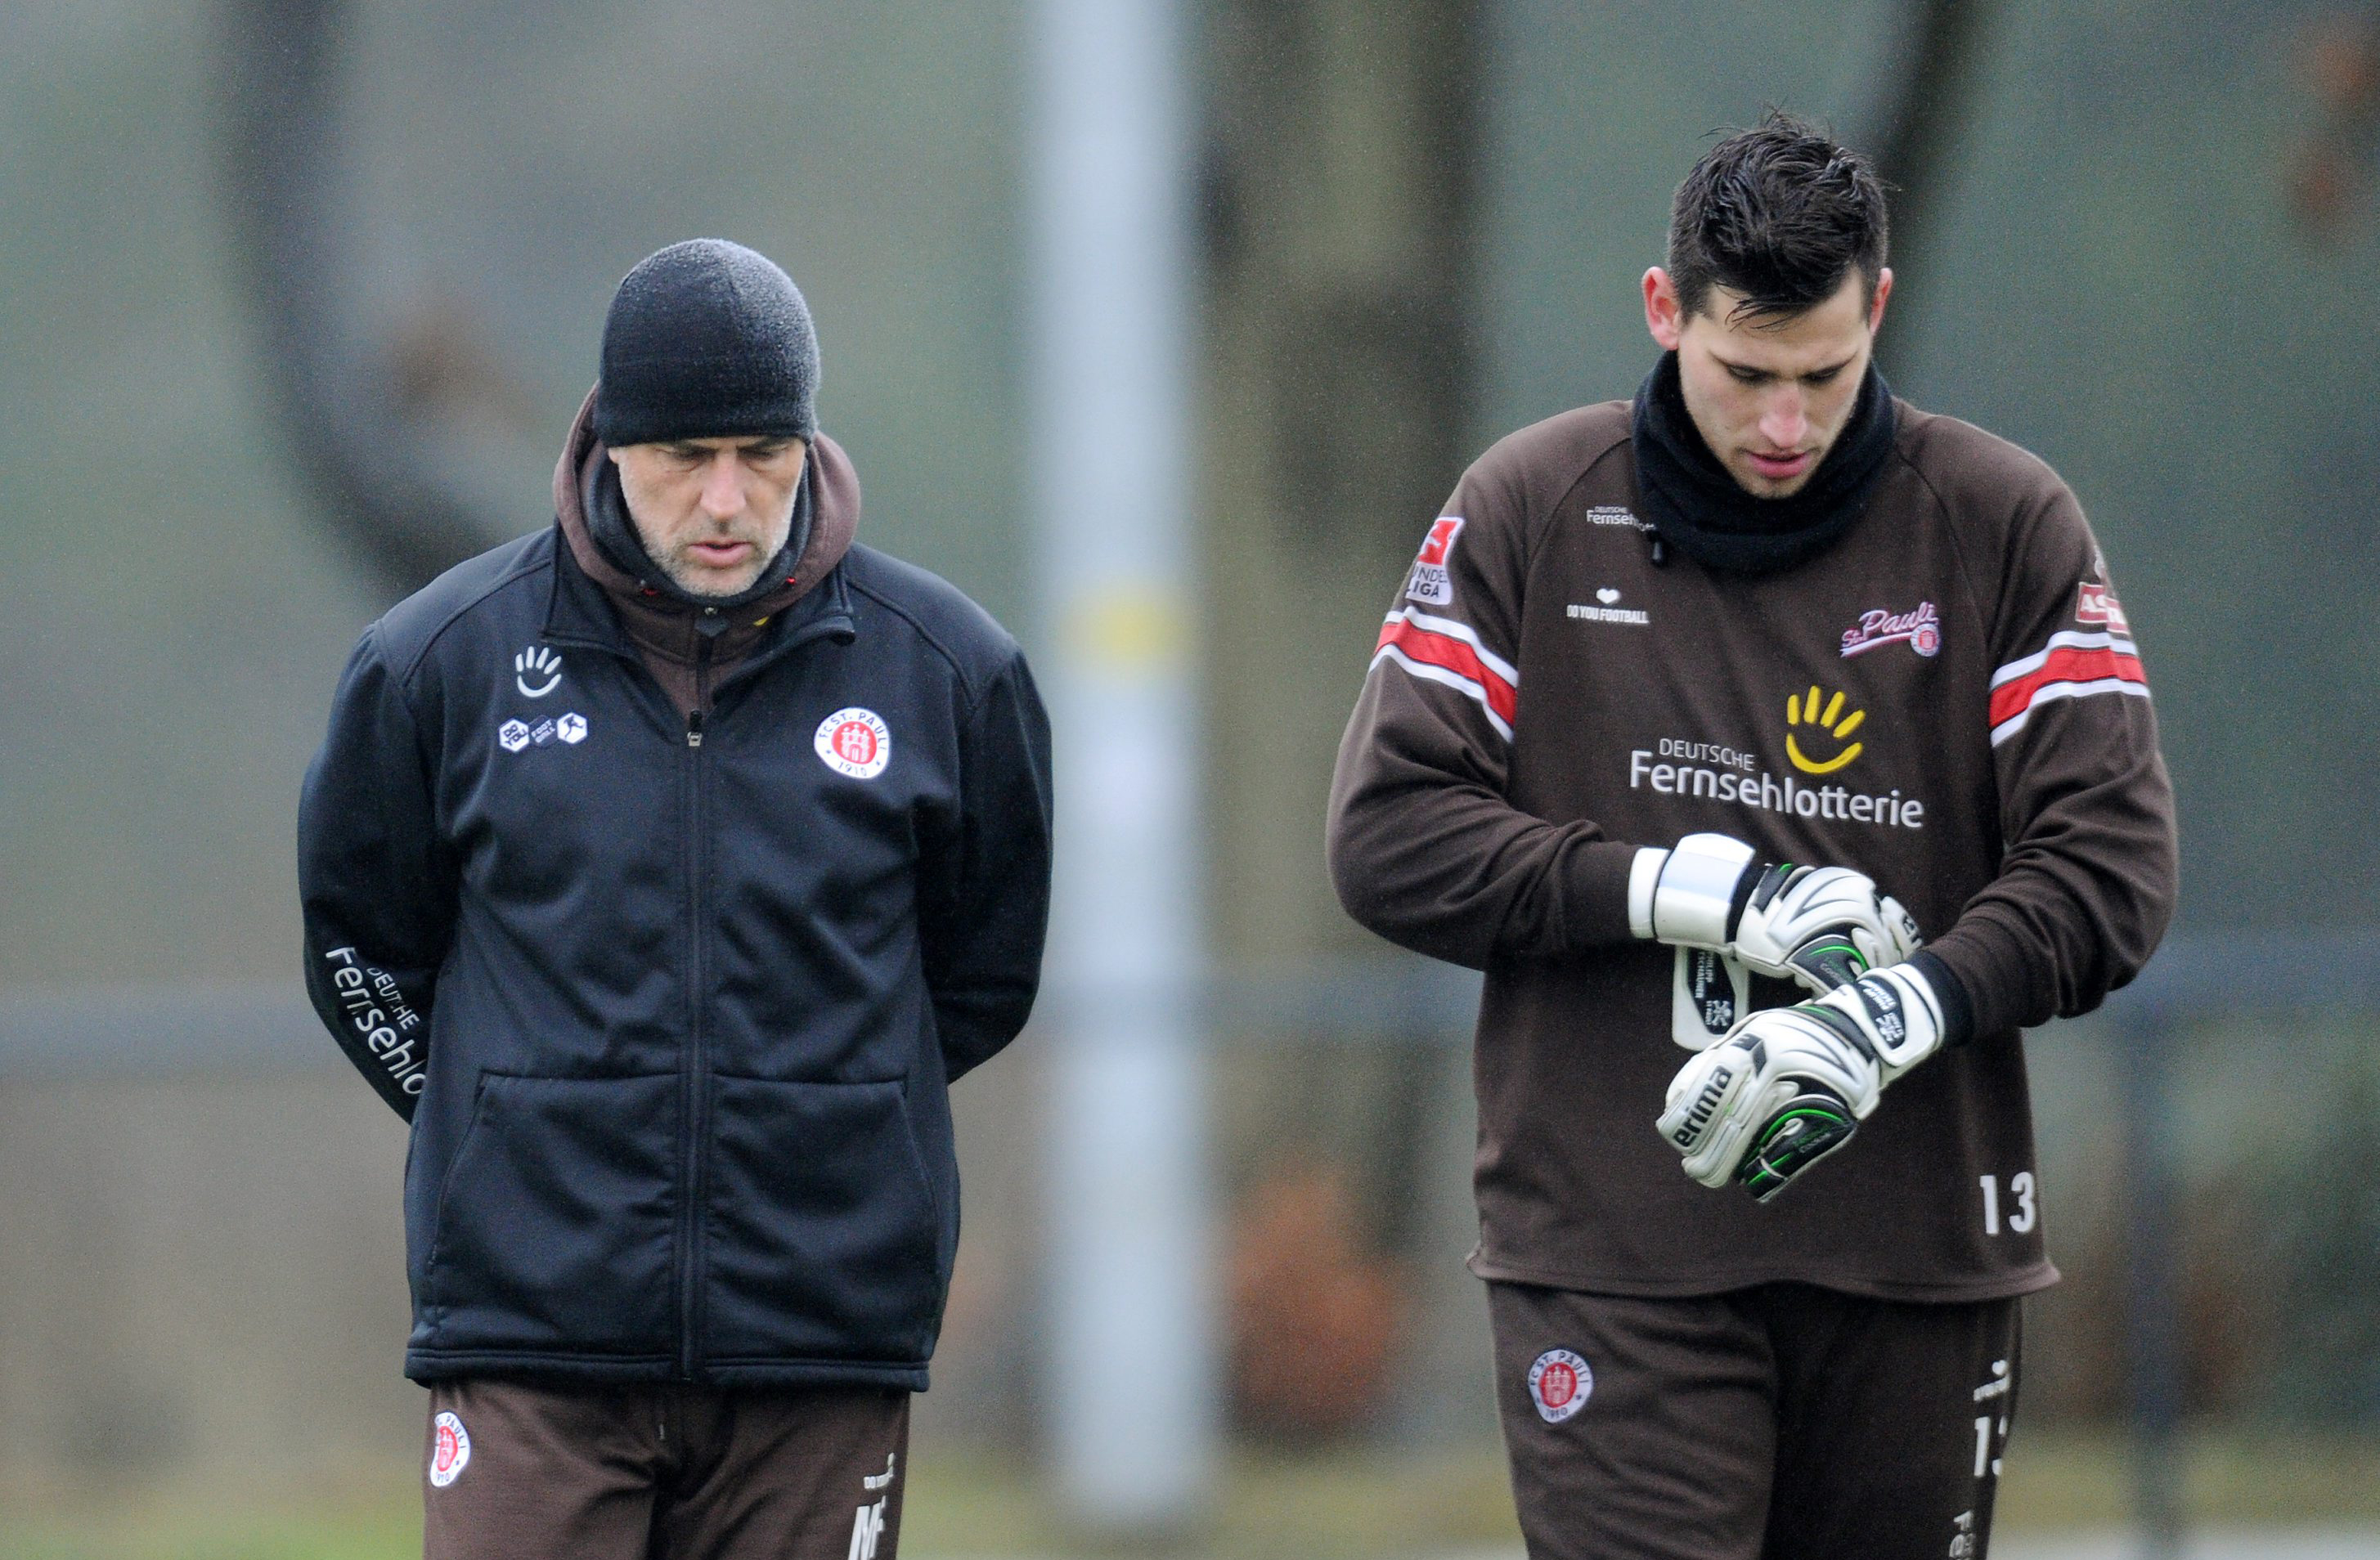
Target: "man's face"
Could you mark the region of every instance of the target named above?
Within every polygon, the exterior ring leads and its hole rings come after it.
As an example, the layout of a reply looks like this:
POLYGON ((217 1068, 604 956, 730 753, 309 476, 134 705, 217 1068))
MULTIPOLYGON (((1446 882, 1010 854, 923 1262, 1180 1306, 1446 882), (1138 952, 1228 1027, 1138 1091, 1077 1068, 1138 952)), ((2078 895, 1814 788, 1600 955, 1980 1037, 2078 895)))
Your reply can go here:
POLYGON ((1669 274, 1655 266, 1643 278, 1648 327, 1658 345, 1678 353, 1683 400, 1706 445, 1741 487, 1757 498, 1783 498, 1803 488, 1850 418, 1890 291, 1892 272, 1881 271, 1870 303, 1864 279, 1855 268, 1833 296, 1798 315, 1737 315, 1743 296, 1723 287, 1713 287, 1703 310, 1683 317, 1669 274))
POLYGON ((747 590, 787 542, 797 486, 807 456, 807 442, 793 436, 740 436, 644 443, 611 449, 630 515, 649 554, 678 587, 698 597, 728 598, 747 590))

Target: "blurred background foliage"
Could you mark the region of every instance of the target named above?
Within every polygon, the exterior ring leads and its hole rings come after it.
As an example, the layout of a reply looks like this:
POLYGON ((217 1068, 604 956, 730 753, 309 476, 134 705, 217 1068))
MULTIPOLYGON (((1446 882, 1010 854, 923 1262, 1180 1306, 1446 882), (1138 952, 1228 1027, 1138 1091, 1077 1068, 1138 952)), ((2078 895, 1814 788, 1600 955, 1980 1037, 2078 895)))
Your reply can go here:
MULTIPOLYGON (((1881 0, 1683 0, 1660 7, 1529 0, 1208 0, 1196 7, 1202 111, 1198 520, 1206 576, 1207 861, 1218 962, 1247 975, 1375 956, 1323 883, 1318 835, 1332 751, 1395 574, 1465 461, 1500 433, 1572 405, 1629 394, 1649 364, 1635 278, 1658 254, 1670 190, 1710 135, 1779 103, 1869 137, 1890 119, 1920 7, 1881 0)), ((1974 8, 1962 94, 1904 249, 1881 360, 1903 394, 2017 440, 2056 465, 2092 513, 2151 667, 2186 831, 2185 925, 2198 932, 2372 924, 2380 853, 2368 792, 2380 763, 2375 175, 2376 14, 2331 0, 2008 0, 1974 8)), ((318 345, 383 405, 376 433, 501 537, 544 525, 552 454, 588 382, 613 282, 650 248, 698 232, 739 238, 783 261, 809 294, 825 345, 824 427, 851 450, 867 488, 863 538, 943 573, 1035 642, 1021 261, 1026 7, 1016 2, 355 0, 334 8, 318 345)), ((0 18, 0 998, 132 990, 195 1007, 295 983, 294 801, 339 664, 392 586, 330 515, 269 369, 270 324, 291 300, 256 288, 254 196, 232 160, 244 99, 277 55, 235 47, 270 3, 24 0, 0 18)), ((61 1078, 9 1074, 0 1054, 0 1510, 37 1487, 69 1506, 288 1481, 375 1511, 412 1455, 419 1397, 395 1378, 404 1305, 395 1226, 402 1131, 336 1072, 61 1078)), ((1227 1522, 1319 1549, 1271 1469, 1377 1516, 1419 1490, 1454 1542, 1505 1535, 1468 1218, 1468 1063, 1453 1045, 1345 1045, 1281 1023, 1226 1029, 1215 1049, 1235 1420, 1249 1446, 1227 1522)), ((2380 1193, 2336 1167, 2372 1162, 2380 1108, 2370 1014, 2191 1032, 2180 1047, 2191 1409, 2210 1431, 2204 1489, 2299 1488, 2272 1469, 2327 1469, 2297 1509, 2374 1512, 2365 1438, 2380 1431, 2380 1193), (2292 1449, 2240 1475, 2220 1437, 2292 1449)), ((2053 1245, 2069 1280, 2034 1307, 2026 1418, 2071 1480, 2012 1473, 2010 1512, 2092 1514, 2093 1456, 2123 1396, 2122 1063, 2101 1028, 2045 1031, 2034 1046, 2053 1245)), ((921 1437, 987 1511, 1034 1434, 1037 1061, 1030 1044, 964 1091, 970 1232, 921 1437)), ((95 1540, 7 1527, 9 1553, 133 1554, 95 1540)))

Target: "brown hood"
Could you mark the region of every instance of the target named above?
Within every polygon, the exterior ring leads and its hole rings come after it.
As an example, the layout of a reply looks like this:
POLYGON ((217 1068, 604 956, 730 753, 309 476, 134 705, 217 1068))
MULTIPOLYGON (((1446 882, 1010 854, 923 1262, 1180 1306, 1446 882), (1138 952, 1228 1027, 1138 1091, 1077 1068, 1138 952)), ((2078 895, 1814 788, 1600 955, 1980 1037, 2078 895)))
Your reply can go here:
MULTIPOLYGON (((661 593, 623 570, 603 552, 592 535, 584 498, 586 477, 606 452, 590 427, 595 393, 591 389, 575 418, 553 476, 553 500, 558 524, 579 567, 612 600, 633 644, 685 714, 707 705, 707 689, 698 685, 695 670, 701 609, 661 593)), ((747 654, 770 619, 797 601, 836 568, 855 538, 861 504, 860 486, 849 457, 822 432, 811 440, 807 478, 810 486, 811 528, 806 546, 783 587, 737 609, 740 621, 716 635, 710 659, 714 677, 747 654)))

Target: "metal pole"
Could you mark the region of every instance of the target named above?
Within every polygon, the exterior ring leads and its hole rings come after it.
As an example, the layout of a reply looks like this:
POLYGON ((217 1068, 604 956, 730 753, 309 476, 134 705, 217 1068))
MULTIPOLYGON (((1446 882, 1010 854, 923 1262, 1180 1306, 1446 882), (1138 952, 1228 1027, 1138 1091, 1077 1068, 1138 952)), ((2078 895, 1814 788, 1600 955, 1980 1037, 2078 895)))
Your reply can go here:
POLYGON ((2124 1030, 2128 1081, 2125 1095, 2131 1178, 2129 1307, 2136 1518, 2142 1533, 2143 1560, 2176 1560, 2181 1551, 2183 1525, 2179 1436, 2182 1399, 2176 1210, 2178 1172, 2172 1146, 2175 1130, 2170 1100, 2172 1026, 2162 1008, 2151 1005, 2129 1015, 2124 1030))
POLYGON ((1217 1421, 1201 1050, 1194 998, 1204 978, 1196 864, 1196 696, 1187 619, 1196 593, 1186 512, 1192 161, 1184 17, 1177 0, 1040 0, 1034 12, 1032 326, 1035 494, 1048 613, 1044 667, 1058 753, 1059 859, 1049 972, 1055 1006, 1050 1140, 1052 1321, 1049 1379, 1057 1489, 1076 1523, 1116 1535, 1160 1531, 1196 1517, 1213 1477, 1217 1421))

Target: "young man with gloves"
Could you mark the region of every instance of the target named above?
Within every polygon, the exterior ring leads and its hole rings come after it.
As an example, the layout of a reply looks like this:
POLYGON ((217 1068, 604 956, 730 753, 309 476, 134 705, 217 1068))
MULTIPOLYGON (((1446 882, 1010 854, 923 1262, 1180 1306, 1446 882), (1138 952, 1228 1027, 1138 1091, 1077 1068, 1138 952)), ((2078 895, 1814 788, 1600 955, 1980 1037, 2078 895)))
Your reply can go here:
POLYGON ((1521 1519, 1533 1557, 1981 1555, 2018 1385, 2018 1297, 2050 1284, 2019 1029, 2090 1009, 2140 970, 2168 923, 2176 883, 2172 807, 2141 662, 2099 550, 2071 494, 2039 460, 1972 427, 1897 402, 1870 360, 1891 286, 1884 191, 1861 156, 1776 115, 1712 149, 1676 193, 1667 261, 1644 276, 1645 319, 1664 355, 1633 400, 1576 409, 1505 438, 1467 471, 1399 591, 1340 754, 1329 823, 1330 866, 1349 913, 1395 942, 1488 972, 1476 1045, 1481 1239, 1471 1265, 1489 1285, 1500 1397, 1521 1519))
POLYGON ((453 569, 367 629, 347 667, 301 802, 299 860, 310 995, 344 1049, 412 1130, 404 1200, 414 1317, 405 1370, 431 1388, 425 1552, 428 1557, 889 1560, 896 1549, 911 1393, 924 1388, 956 1246, 958 1190, 947 1084, 1010 1042, 1033 1004, 1047 911, 1051 824, 1048 725, 1016 644, 952 586, 855 542, 860 492, 849 458, 816 428, 817 345, 804 299, 781 269, 741 246, 698 239, 651 255, 621 283, 603 329, 601 372, 554 474, 556 524, 453 569))

